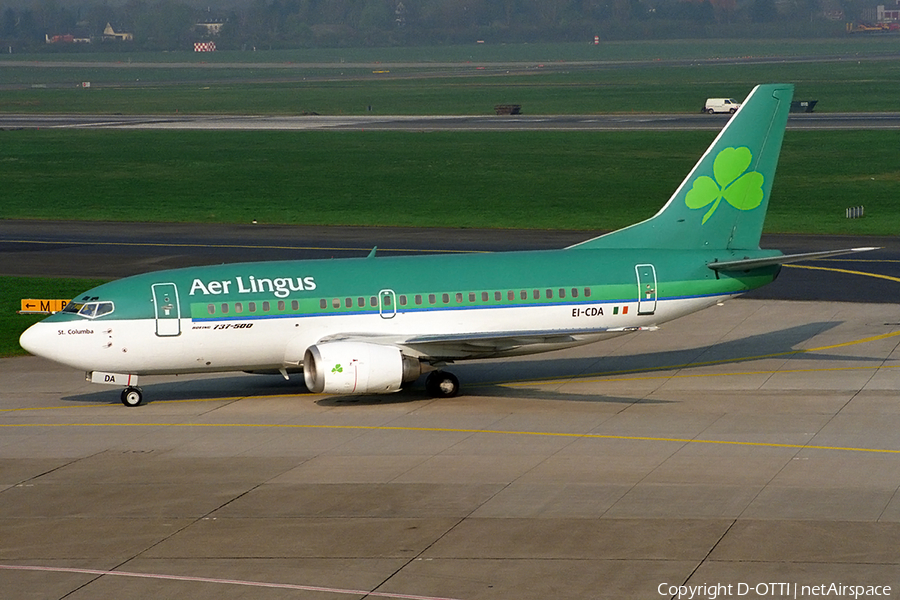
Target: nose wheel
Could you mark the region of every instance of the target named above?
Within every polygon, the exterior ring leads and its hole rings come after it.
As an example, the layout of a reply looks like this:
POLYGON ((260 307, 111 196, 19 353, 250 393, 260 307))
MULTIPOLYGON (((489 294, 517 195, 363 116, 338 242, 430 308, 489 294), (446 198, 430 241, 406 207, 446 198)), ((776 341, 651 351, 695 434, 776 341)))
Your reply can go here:
POLYGON ((432 371, 427 377, 425 383, 426 390, 431 396, 441 398, 449 398, 457 396, 460 389, 459 379, 451 373, 443 371, 432 371))
POLYGON ((128 387, 123 390, 121 394, 121 402, 128 407, 135 407, 140 405, 143 399, 142 390, 137 387, 128 387))

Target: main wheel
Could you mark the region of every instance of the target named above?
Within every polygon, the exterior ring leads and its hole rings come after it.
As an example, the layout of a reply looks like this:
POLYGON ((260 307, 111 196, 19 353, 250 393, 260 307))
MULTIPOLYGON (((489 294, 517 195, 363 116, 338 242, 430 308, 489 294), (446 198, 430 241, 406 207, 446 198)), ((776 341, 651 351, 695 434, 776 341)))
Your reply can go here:
POLYGON ((123 390, 121 396, 121 400, 124 405, 128 407, 134 407, 139 406, 142 402, 142 391, 140 388, 132 387, 128 387, 123 390))
POLYGON ((459 394, 460 386, 459 381, 457 377, 451 373, 443 371, 433 371, 427 376, 425 384, 427 392, 433 397, 446 398, 454 397, 459 394))

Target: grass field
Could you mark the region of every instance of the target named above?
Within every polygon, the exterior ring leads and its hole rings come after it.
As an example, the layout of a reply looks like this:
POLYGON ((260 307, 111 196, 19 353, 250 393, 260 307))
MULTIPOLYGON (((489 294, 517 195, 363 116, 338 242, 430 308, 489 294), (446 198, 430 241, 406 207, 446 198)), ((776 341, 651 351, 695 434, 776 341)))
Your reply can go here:
MULTIPOLYGON (((0 89, 0 112, 17 113, 168 114, 295 114, 316 113, 326 115, 365 114, 492 114, 495 103, 518 103, 525 114, 585 114, 625 112, 698 112, 707 97, 745 97, 756 83, 768 82, 795 82, 797 99, 818 100, 817 112, 900 111, 900 60, 801 64, 797 63, 729 66, 681 67, 648 66, 624 70, 594 69, 498 73, 475 76, 473 69, 461 74, 419 74, 415 77, 363 74, 356 77, 328 77, 319 72, 307 80, 269 78, 241 79, 238 71, 233 79, 221 79, 222 74, 193 73, 198 82, 147 82, 147 74, 140 74, 143 84, 93 83, 91 88, 78 88, 71 72, 65 86, 42 88, 25 87, 0 89)), ((154 71, 150 75, 162 76, 166 73, 154 71)))
MULTIPOLYGON (((425 133, 381 132, 202 132, 78 130, 0 131, 0 178, 4 183, 3 218, 192 222, 273 223, 572 229, 615 229, 652 215, 674 190, 714 136, 714 132, 454 132, 425 133)), ((893 234, 900 230, 900 168, 896 160, 897 132, 846 131, 787 133, 766 231, 830 234, 893 234), (865 219, 845 220, 844 208, 861 204, 867 208, 865 219)))
POLYGON ((697 112, 707 96, 743 98, 756 83, 783 81, 797 84, 796 98, 818 100, 819 112, 900 110, 900 62, 897 58, 899 37, 850 37, 837 40, 745 42, 707 41, 604 44, 596 47, 584 44, 494 46, 489 44, 451 47, 217 53, 200 57, 192 53, 0 55, 0 73, 6 85, 0 90, 0 112, 42 112, 128 114, 218 113, 259 114, 374 114, 490 114, 496 103, 519 103, 526 114, 587 114, 605 112, 697 112), (665 66, 655 60, 698 59, 694 62, 665 66), (717 65, 713 58, 736 58, 747 61, 717 65), (761 64, 752 61, 761 57, 778 57, 761 64), (822 62, 809 62, 810 57, 828 57, 822 62), (93 83, 89 89, 79 87, 84 80, 93 83), (414 64, 397 66, 392 61, 414 64))
POLYGON ((605 42, 595 46, 588 40, 573 43, 477 44, 359 48, 316 48, 268 51, 221 51, 213 53, 197 53, 187 50, 180 52, 64 52, 33 54, 0 54, 0 61, 19 62, 39 61, 80 63, 93 62, 144 63, 150 62, 169 63, 193 62, 198 64, 243 63, 410 63, 482 62, 489 63, 521 61, 542 62, 583 61, 637 61, 663 59, 709 59, 714 58, 842 56, 897 54, 898 36, 858 35, 835 38, 805 39, 740 39, 664 40, 605 42))

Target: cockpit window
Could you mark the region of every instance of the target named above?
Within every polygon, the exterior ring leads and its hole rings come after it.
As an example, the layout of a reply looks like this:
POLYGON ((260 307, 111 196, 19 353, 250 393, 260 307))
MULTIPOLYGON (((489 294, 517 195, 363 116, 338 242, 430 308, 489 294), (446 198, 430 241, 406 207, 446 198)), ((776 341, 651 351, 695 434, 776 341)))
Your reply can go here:
POLYGON ((72 301, 67 304, 64 308, 62 312, 67 313, 78 313, 84 305, 83 303, 79 303, 72 301))
POLYGON ((80 316, 92 319, 112 313, 114 310, 114 303, 108 302, 69 302, 61 312, 77 314, 80 316))
POLYGON ((114 306, 112 302, 101 302, 97 304, 97 309, 94 317, 100 317, 112 313, 114 309, 114 306))

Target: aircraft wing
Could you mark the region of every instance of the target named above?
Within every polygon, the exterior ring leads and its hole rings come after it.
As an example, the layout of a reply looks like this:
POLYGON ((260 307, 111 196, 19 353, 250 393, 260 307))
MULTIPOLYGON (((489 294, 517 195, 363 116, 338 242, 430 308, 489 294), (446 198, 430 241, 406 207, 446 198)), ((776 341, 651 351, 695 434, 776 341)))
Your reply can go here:
POLYGON ((716 262, 708 263, 708 267, 714 270, 731 271, 742 271, 774 265, 791 263, 843 255, 853 253, 869 251, 879 249, 876 247, 862 247, 856 248, 786 255, 782 255, 769 257, 716 262))
POLYGON ((319 343, 339 341, 354 341, 401 347, 424 359, 432 361, 447 361, 478 358, 485 358, 518 354, 520 349, 527 348, 532 351, 538 346, 542 346, 549 350, 555 347, 564 347, 580 343, 589 343, 605 337, 632 331, 653 330, 657 327, 631 327, 629 328, 585 329, 543 331, 528 331, 479 333, 415 335, 404 337, 393 335, 358 333, 346 333, 331 335, 321 339, 319 343))

